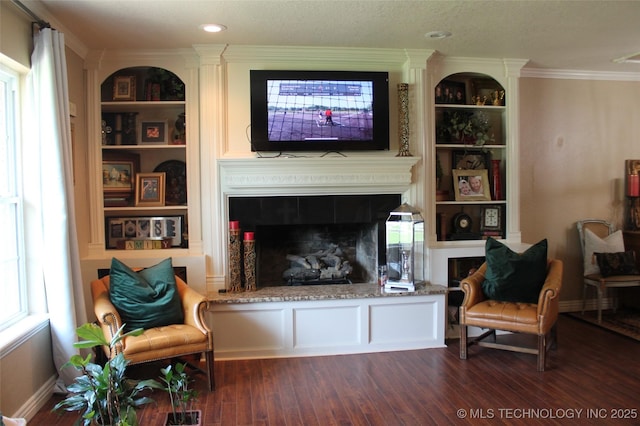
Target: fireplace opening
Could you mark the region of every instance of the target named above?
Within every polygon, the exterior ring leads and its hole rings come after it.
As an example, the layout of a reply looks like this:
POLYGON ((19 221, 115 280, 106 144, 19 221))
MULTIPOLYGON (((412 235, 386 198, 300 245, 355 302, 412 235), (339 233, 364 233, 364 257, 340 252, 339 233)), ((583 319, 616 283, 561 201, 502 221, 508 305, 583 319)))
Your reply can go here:
POLYGON ((261 236, 257 248, 257 276, 261 286, 343 284, 374 282, 376 272, 378 248, 378 240, 377 223, 356 224, 306 225, 257 226, 256 234, 261 236))
POLYGON ((257 288, 272 286, 363 283, 376 282, 377 266, 386 263, 385 250, 385 223, 389 213, 401 204, 400 194, 375 194, 368 195, 282 196, 260 197, 230 197, 228 201, 229 220, 239 220, 242 230, 255 232, 257 263, 256 261, 257 288))

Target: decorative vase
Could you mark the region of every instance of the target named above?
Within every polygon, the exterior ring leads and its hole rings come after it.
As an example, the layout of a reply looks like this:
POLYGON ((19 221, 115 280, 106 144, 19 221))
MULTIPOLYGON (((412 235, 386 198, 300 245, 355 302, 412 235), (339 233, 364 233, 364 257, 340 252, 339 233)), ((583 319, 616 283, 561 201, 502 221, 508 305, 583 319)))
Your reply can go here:
POLYGON ((254 233, 252 232, 244 232, 244 264, 245 286, 245 291, 254 291, 257 289, 256 284, 256 257, 254 233))
POLYGON ((412 156, 409 150, 409 110, 408 87, 408 83, 398 83, 399 123, 399 141, 400 143, 398 157, 412 156))
POLYGON ((502 200, 503 198, 502 192, 500 170, 500 166, 501 160, 497 159, 498 160, 491 160, 492 166, 492 181, 493 189, 492 187, 493 197, 494 200, 502 200))
POLYGON ((229 221, 229 244, 228 249, 229 255, 229 270, 228 291, 233 292, 239 292, 241 289, 241 252, 240 229, 238 221, 229 221))

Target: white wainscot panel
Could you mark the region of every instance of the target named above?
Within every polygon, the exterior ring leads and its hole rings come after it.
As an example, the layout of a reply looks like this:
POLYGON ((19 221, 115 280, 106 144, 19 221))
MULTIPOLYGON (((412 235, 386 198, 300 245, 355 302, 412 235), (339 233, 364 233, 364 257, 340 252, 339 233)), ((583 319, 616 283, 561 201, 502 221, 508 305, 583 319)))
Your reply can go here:
POLYGON ((374 345, 382 345, 396 343, 403 343, 436 341, 439 332, 438 328, 440 311, 437 301, 423 301, 413 303, 398 303, 390 305, 370 305, 370 320, 371 324, 370 343, 374 345))
POLYGON ((278 353, 284 350, 286 345, 285 325, 287 312, 282 308, 276 307, 272 309, 264 303, 259 309, 244 310, 242 305, 233 305, 221 306, 211 314, 213 318, 210 322, 214 335, 214 343, 216 354, 224 358, 226 354, 244 353, 248 351, 256 351, 262 353, 278 353))
POLYGON ((298 349, 352 345, 359 345, 361 341, 360 319, 361 307, 357 305, 350 306, 333 306, 310 308, 294 308, 294 347, 298 349))

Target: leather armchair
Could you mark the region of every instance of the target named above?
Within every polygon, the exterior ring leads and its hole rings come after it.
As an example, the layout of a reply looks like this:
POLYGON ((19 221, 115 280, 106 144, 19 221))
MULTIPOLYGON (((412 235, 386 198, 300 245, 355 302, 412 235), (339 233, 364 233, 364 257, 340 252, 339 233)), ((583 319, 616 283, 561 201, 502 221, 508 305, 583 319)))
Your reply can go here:
POLYGON ((467 359, 467 347, 474 344, 493 348, 535 354, 537 355, 537 371, 545 371, 546 353, 550 347, 557 343, 556 323, 559 312, 559 295, 562 284, 563 263, 559 260, 548 260, 546 280, 540 292, 537 304, 508 302, 487 299, 482 290, 481 284, 485 280, 486 262, 472 275, 462 280, 461 287, 465 296, 459 312, 460 332, 460 359, 467 359), (496 342, 496 330, 502 330, 517 333, 533 334, 538 337, 537 348, 521 347, 496 342), (478 337, 468 340, 467 333, 467 326, 473 326, 489 330, 478 337), (483 340, 490 336, 494 338, 490 343, 483 340))
MULTIPOLYGON (((127 336, 116 349, 116 353, 111 354, 108 347, 103 347, 107 357, 115 356, 121 352, 132 365, 195 354, 205 354, 209 390, 215 390, 213 334, 204 321, 204 316, 208 303, 205 297, 201 295, 187 285, 183 280, 176 276, 176 282, 184 312, 184 323, 146 329, 143 334, 136 336, 127 336)), ((122 325, 121 317, 110 300, 109 293, 110 277, 106 276, 91 283, 91 288, 94 305, 94 311, 106 338, 110 339, 122 325)))

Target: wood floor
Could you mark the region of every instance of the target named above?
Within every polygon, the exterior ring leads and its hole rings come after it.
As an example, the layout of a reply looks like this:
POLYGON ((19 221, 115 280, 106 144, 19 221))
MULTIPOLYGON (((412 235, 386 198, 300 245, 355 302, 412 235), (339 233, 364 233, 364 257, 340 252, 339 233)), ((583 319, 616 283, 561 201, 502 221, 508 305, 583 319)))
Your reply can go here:
MULTIPOLYGON (((549 353, 546 373, 537 373, 535 356, 472 346, 467 360, 459 360, 459 344, 457 340, 448 341, 448 348, 398 352, 320 357, 234 361, 216 361, 216 392, 207 393, 205 376, 195 375, 200 393, 198 408, 202 409, 205 425, 357 425, 536 424, 640 424, 640 342, 616 335, 562 314, 558 325, 559 347, 549 353)), ((60 398, 55 396, 28 425, 72 425, 77 416, 71 413, 60 415, 49 410, 60 398)), ((155 393, 156 405, 149 405, 138 413, 141 426, 162 425, 160 418, 169 406, 165 394, 155 393)))

